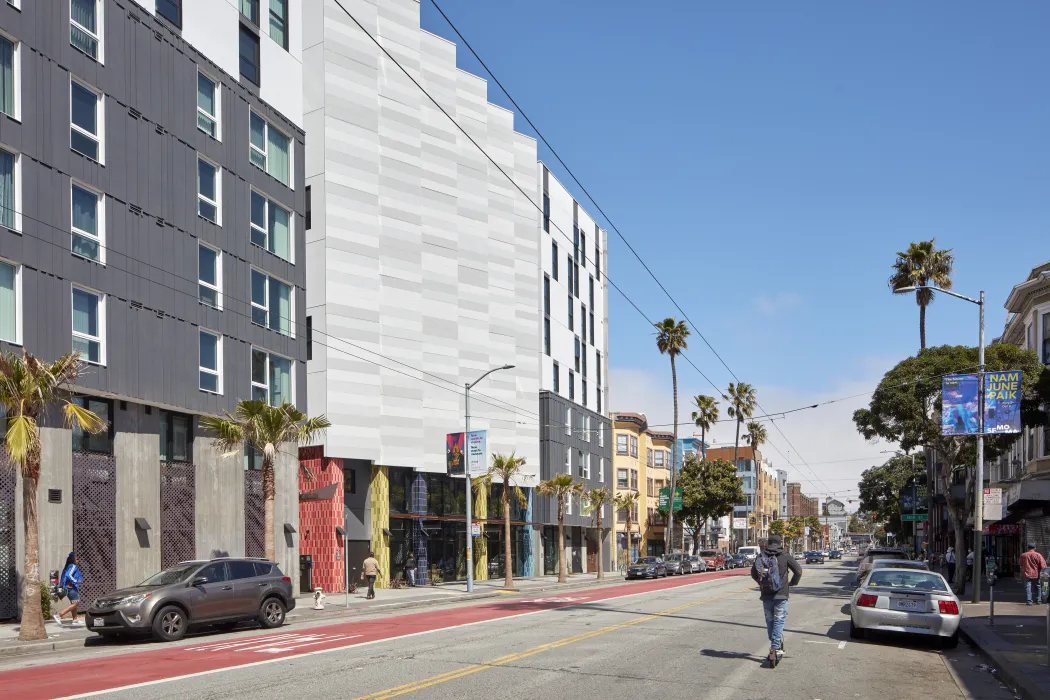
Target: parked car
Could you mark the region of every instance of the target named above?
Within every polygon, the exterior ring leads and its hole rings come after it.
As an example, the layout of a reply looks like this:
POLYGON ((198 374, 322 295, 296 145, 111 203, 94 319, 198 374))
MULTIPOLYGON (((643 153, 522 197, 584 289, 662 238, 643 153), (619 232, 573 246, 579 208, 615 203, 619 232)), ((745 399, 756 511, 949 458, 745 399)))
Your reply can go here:
POLYGON ((730 568, 745 568, 750 566, 754 562, 749 562, 748 557, 744 554, 739 552, 732 556, 730 568))
MULTIPOLYGON (((865 574, 865 576, 869 575, 873 571, 885 568, 899 568, 919 570, 929 570, 927 563, 923 561, 913 560, 904 560, 883 559, 872 562, 871 566, 865 574)), ((862 581, 859 578, 858 585, 862 581)))
POLYGON ((823 553, 819 551, 811 551, 805 553, 805 564, 825 564, 825 559, 823 553))
POLYGON ((911 568, 899 568, 887 566, 872 570, 863 583, 853 594, 850 609, 851 616, 850 633, 851 638, 862 638, 866 631, 887 631, 940 637, 944 647, 953 648, 958 644, 960 620, 960 603, 948 584, 940 574, 911 568))
POLYGON ((668 575, 682 575, 692 573, 692 565, 688 555, 680 553, 672 553, 663 557, 664 564, 668 575))
POLYGON ((858 562, 857 583, 860 584, 871 569, 873 562, 879 560, 909 561, 907 554, 902 549, 890 548, 883 548, 869 547, 858 562))
POLYGON ((707 568, 706 564, 703 558, 698 555, 691 555, 690 559, 692 566, 692 573, 701 572, 706 572, 707 568))
POLYGON ((836 559, 841 560, 843 554, 841 550, 830 550, 828 558, 831 559, 836 559))
POLYGON ((222 558, 213 560, 183 562, 157 573, 136 586, 117 590, 95 600, 85 612, 87 629, 107 638, 150 634, 162 641, 175 641, 182 638, 190 628, 211 625, 229 629, 243 621, 254 620, 265 628, 279 627, 284 623, 286 612, 296 606, 290 577, 284 575, 278 565, 265 559, 243 558, 222 558))
POLYGON ((667 571, 663 561, 660 557, 641 557, 627 568, 626 579, 645 578, 658 578, 667 576, 667 571))
POLYGON ((707 569, 716 571, 728 568, 725 555, 717 550, 709 549, 704 550, 700 550, 699 555, 705 562, 707 569))
POLYGON ((797 552, 793 555, 797 562, 799 560, 804 560, 806 555, 806 552, 797 552))
POLYGON ((757 558, 761 552, 760 548, 756 546, 743 546, 738 548, 737 554, 743 554, 749 567, 757 558))

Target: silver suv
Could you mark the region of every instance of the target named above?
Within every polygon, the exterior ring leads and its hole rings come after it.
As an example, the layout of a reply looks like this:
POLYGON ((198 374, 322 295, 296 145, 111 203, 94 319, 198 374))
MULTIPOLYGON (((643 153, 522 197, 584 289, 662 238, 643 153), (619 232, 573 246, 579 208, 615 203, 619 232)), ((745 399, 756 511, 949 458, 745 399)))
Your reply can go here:
POLYGON ((114 638, 148 633, 163 641, 174 641, 182 638, 191 626, 213 625, 223 628, 232 628, 242 621, 255 620, 264 628, 273 628, 284 624, 286 611, 295 607, 291 579, 283 574, 278 565, 265 559, 243 558, 222 558, 208 561, 190 561, 177 564, 152 576, 137 586, 121 589, 95 600, 86 611, 87 628, 105 637, 114 638))

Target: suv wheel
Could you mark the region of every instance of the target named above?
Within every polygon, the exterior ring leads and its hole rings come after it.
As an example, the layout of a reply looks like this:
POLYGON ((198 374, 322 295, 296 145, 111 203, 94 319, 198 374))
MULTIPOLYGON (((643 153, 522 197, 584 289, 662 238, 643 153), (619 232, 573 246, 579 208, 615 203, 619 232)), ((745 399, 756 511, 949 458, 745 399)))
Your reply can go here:
POLYGON ((155 638, 168 642, 180 640, 186 633, 188 625, 188 620, 183 610, 174 606, 169 606, 161 609, 154 618, 152 632, 155 638))
POLYGON ((284 604, 277 598, 272 597, 266 599, 261 606, 258 618, 259 623, 262 627, 267 629, 279 627, 284 623, 286 610, 284 604))

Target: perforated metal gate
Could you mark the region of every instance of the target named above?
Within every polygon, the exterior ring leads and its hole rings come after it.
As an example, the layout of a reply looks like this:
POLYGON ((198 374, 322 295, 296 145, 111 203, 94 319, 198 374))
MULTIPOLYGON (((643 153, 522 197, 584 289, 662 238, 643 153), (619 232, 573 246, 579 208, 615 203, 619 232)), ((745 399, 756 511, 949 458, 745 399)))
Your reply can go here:
POLYGON ((17 466, 10 463, 4 450, 0 447, 0 620, 17 617, 18 598, 16 568, 16 537, 15 500, 16 472, 17 466))
POLYGON ((245 525, 245 557, 265 557, 264 528, 264 513, 262 479, 262 471, 250 469, 244 472, 244 503, 245 525))
MULTIPOLYGON (((116 589, 115 484, 115 460, 114 455, 74 451, 72 461, 73 548, 77 555, 84 578, 80 593, 83 607, 88 607, 98 596, 116 589)), ((47 563, 47 569, 61 569, 64 562, 47 563)))
POLYGON ((196 556, 195 537, 195 467, 192 463, 182 462, 161 462, 161 551, 162 567, 167 568, 181 561, 193 560, 196 556))

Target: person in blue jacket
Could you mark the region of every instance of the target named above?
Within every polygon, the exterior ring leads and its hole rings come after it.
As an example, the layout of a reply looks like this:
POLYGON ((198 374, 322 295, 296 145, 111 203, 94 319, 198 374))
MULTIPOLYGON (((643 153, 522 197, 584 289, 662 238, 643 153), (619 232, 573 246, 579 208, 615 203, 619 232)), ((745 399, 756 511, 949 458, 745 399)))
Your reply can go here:
POLYGON ((81 624, 78 618, 79 590, 84 580, 83 574, 78 564, 77 558, 74 552, 70 552, 59 580, 59 585, 65 588, 70 605, 54 616, 55 621, 60 624, 64 616, 68 613, 72 616, 72 624, 77 625, 81 624))

